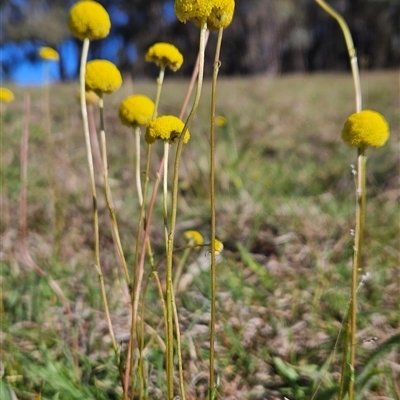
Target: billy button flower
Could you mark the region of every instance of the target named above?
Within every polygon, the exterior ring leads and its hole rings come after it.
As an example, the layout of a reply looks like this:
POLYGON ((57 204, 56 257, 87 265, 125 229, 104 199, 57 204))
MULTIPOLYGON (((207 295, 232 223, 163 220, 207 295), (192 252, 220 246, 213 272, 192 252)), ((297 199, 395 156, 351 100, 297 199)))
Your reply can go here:
POLYGON ((341 135, 342 139, 347 145, 363 148, 370 146, 378 148, 384 145, 387 141, 389 137, 389 125, 383 116, 378 112, 370 110, 364 110, 360 112, 352 114, 345 123, 341 135))
POLYGON ((39 55, 42 59, 46 60, 55 61, 59 61, 59 56, 58 52, 54 49, 50 47, 41 47, 39 50, 39 55))
POLYGON ((184 237, 187 241, 190 246, 195 246, 195 249, 198 249, 203 245, 204 241, 203 237, 198 231, 194 230, 188 230, 184 232, 184 237))
POLYGON ((145 58, 147 62, 154 62, 156 65, 164 68, 168 66, 172 71, 177 71, 181 66, 183 62, 183 56, 180 52, 174 45, 168 43, 160 42, 150 47, 147 52, 145 58))
POLYGON ((12 102, 14 99, 15 98, 13 92, 10 90, 6 88, 2 87, 0 87, 0 102, 7 103, 12 102))
MULTIPOLYGON (((85 100, 87 104, 98 104, 99 100, 99 96, 92 90, 89 90, 85 91, 85 100)), ((78 91, 76 96, 79 101, 80 101, 80 91, 78 91)))
POLYGON ((116 66, 109 61, 105 60, 94 60, 87 63, 86 66, 85 82, 86 90, 92 90, 99 95, 103 93, 111 93, 119 89, 122 83, 122 77, 120 72, 116 66))
POLYGON ((102 39, 106 37, 109 33, 111 25, 110 19, 108 13, 102 5, 94 1, 83 0, 77 3, 71 8, 68 19, 68 25, 72 35, 81 40, 87 39, 91 40, 102 39))
POLYGON ((182 22, 192 19, 197 24, 201 21, 206 20, 208 29, 217 29, 226 27, 231 23, 233 16, 235 5, 234 0, 175 0, 175 4, 174 7, 177 18, 182 22))
POLYGON ((215 122, 216 126, 221 127, 225 127, 227 124, 227 118, 221 115, 217 116, 216 115, 215 122))
POLYGON ((215 254, 218 255, 223 251, 224 247, 222 242, 217 239, 216 238, 214 242, 215 246, 215 254))
POLYGON ((123 125, 130 127, 147 126, 150 122, 152 118, 155 106, 153 101, 146 96, 142 95, 133 95, 124 99, 121 104, 119 108, 119 117, 123 125))
MULTIPOLYGON (((158 138, 166 142, 173 143, 177 139, 178 139, 182 132, 184 127, 183 121, 176 117, 171 115, 165 115, 167 116, 162 116, 155 119, 148 125, 145 137, 146 142, 150 144, 154 143, 158 138)), ((184 143, 188 142, 190 138, 190 134, 188 130, 187 130, 183 141, 184 143)))

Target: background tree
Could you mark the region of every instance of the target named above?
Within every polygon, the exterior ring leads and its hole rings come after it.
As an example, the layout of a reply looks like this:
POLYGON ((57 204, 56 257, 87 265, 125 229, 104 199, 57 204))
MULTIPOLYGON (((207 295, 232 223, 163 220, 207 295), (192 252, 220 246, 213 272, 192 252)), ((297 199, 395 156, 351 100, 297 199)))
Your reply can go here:
MULTIPOLYGON (((234 21, 224 35, 224 49, 221 55, 222 66, 221 73, 228 74, 281 73, 297 71, 345 70, 350 67, 343 38, 336 23, 311 0, 237 0, 234 21)), ((198 30, 192 23, 180 24, 173 14, 173 1, 169 0, 99 0, 109 11, 113 23, 112 32, 108 40, 114 40, 119 49, 116 62, 123 71, 132 72, 137 76, 154 72, 141 56, 137 57, 134 63, 127 49, 136 49, 137 55, 143 55, 149 46, 158 41, 172 41, 184 54, 189 54, 180 73, 189 74, 196 58, 192 49, 197 43, 198 30)), ((351 29, 361 65, 365 68, 392 68, 400 66, 400 2, 396 0, 331 0, 330 4, 344 16, 351 29)), ((66 23, 68 10, 75 1, 49 0, 0 0, 1 26, 1 44, 12 42, 18 44, 28 40, 39 45, 60 46, 70 38, 66 23)), ((108 54, 106 41, 95 43, 92 56, 104 56, 108 54)), ((206 67, 206 74, 213 67, 209 63, 206 67)), ((211 35, 210 44, 215 40, 215 35, 211 35)), ((211 44, 208 51, 213 52, 211 44)), ((3 72, 5 68, 1 59, 3 72)))

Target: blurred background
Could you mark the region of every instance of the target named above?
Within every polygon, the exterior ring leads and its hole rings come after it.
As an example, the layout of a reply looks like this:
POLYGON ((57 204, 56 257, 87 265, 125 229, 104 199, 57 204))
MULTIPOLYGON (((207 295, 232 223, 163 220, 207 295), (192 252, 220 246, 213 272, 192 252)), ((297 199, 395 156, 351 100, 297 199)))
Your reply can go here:
MULTIPOLYGON (((294 72, 341 71, 349 69, 349 61, 343 36, 337 23, 312 0, 237 0, 234 20, 224 34, 224 44, 221 56, 222 65, 221 74, 230 75, 271 74, 275 75, 294 72)), ((77 78, 81 42, 71 37, 66 23, 70 7, 77 1, 53 0, 0 0, 0 81, 9 81, 21 85, 40 85, 45 81, 44 62, 38 55, 38 49, 42 46, 54 47, 60 53, 60 62, 50 62, 51 81, 67 81, 77 78)), ((158 69, 144 62, 144 55, 148 47, 159 40, 173 42, 187 58, 178 75, 183 76, 191 72, 195 57, 193 49, 198 47, 198 30, 192 23, 182 24, 175 17, 173 7, 174 2, 170 0, 100 0, 109 13, 112 23, 111 33, 106 39, 92 43, 89 58, 105 58, 115 63, 126 74, 133 74, 136 78, 156 74, 158 69)), ((330 0, 329 4, 343 15, 350 27, 358 54, 360 64, 363 69, 392 69, 400 66, 400 0, 330 0)), ((213 43, 216 39, 213 33, 208 48, 210 55, 206 73, 212 68, 213 43)))

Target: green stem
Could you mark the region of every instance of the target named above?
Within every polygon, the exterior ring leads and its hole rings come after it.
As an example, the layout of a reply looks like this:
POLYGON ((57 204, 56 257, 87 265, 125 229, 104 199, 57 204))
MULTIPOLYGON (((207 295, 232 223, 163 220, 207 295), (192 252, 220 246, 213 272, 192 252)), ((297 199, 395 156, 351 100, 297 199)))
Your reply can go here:
POLYGON ((140 156, 141 151, 140 150, 140 143, 141 131, 139 126, 138 126, 134 128, 135 139, 136 161, 135 166, 135 170, 136 184, 139 203, 139 204, 142 208, 144 199, 143 198, 143 191, 141 179, 140 156))
POLYGON ((212 400, 214 398, 215 388, 215 377, 214 373, 215 353, 215 334, 216 312, 216 267, 215 246, 216 226, 215 203, 215 127, 216 105, 216 90, 217 80, 220 64, 219 58, 223 33, 223 28, 219 28, 213 69, 212 82, 211 107, 210 147, 210 188, 211 228, 210 236, 211 244, 211 310, 210 333, 210 348, 209 389, 209 399, 212 400))
MULTIPOLYGON (((106 145, 104 109, 104 103, 103 94, 101 93, 99 97, 100 121, 100 130, 102 153, 104 172, 104 191, 112 222, 113 237, 118 249, 122 264, 124 268, 125 278, 129 285, 129 276, 120 240, 117 222, 114 209, 112 205, 112 200, 108 182, 108 167, 106 145)), ((100 264, 99 262, 98 272, 101 288, 101 292, 108 326, 112 342, 118 365, 121 383, 123 385, 124 380, 123 375, 123 369, 120 362, 119 351, 114 332, 111 319, 103 276, 100 264)))
MULTIPOLYGON (((103 304, 105 311, 108 326, 113 348, 117 357, 118 357, 118 348, 113 329, 110 315, 106 293, 106 290, 100 262, 99 239, 99 226, 97 200, 92 153, 91 146, 88 119, 87 109, 85 95, 85 81, 86 63, 90 42, 88 38, 84 38, 80 66, 80 97, 83 125, 87 154, 87 158, 89 169, 90 181, 92 194, 93 206, 94 243, 95 251, 95 267, 98 274, 103 304)), ((123 383, 123 371, 119 368, 121 382, 123 383)))
POLYGON ((183 270, 185 264, 191 252, 193 247, 191 246, 187 248, 186 248, 182 256, 176 269, 175 274, 173 281, 173 289, 174 293, 177 293, 179 286, 180 277, 181 277, 183 270))
MULTIPOLYGON (((357 165, 356 213, 356 220, 354 244, 352 280, 350 314, 350 358, 349 363, 350 369, 354 371, 355 366, 356 336, 357 301, 356 301, 358 282, 358 271, 361 270, 361 256, 363 243, 363 239, 365 215, 366 189, 366 163, 365 148, 358 148, 357 165)), ((354 378, 351 376, 349 384, 349 400, 354 400, 354 378)))
MULTIPOLYGON (((103 111, 100 112, 101 120, 101 128, 100 130, 101 146, 103 165, 104 191, 106 202, 109 212, 111 220, 112 232, 113 237, 123 269, 126 282, 129 288, 130 284, 130 278, 125 257, 120 237, 116 215, 112 200, 110 188, 108 180, 108 162, 106 142, 106 137, 104 127, 104 115, 103 111)), ((99 104, 100 106, 100 110, 103 110, 103 98, 101 95, 99 104)))
POLYGON ((350 31, 347 24, 341 15, 337 12, 323 0, 315 0, 321 7, 337 21, 344 35, 345 40, 350 60, 355 90, 356 96, 356 111, 359 112, 362 110, 362 97, 359 71, 357 57, 356 52, 350 31))
POLYGON ((167 356, 167 399, 172 400, 174 396, 173 393, 173 374, 174 370, 173 361, 174 356, 173 335, 173 288, 172 275, 173 249, 176 220, 178 193, 179 166, 184 137, 193 119, 199 103, 203 81, 204 67, 205 40, 207 29, 207 25, 206 21, 201 21, 199 52, 199 70, 196 95, 194 100, 193 105, 179 139, 177 146, 174 167, 174 171, 172 193, 171 218, 169 236, 168 234, 167 257, 166 284, 167 329, 167 356))
POLYGON ((96 268, 100 269, 99 244, 99 234, 98 215, 97 200, 92 153, 90 138, 88 119, 87 108, 85 98, 85 81, 86 63, 90 42, 87 37, 83 42, 82 52, 80 66, 80 99, 84 133, 87 153, 87 159, 89 170, 90 184, 92 193, 93 205, 93 214, 94 236, 95 260, 96 268))
POLYGON ((181 350, 180 330, 179 325, 179 320, 178 313, 175 300, 175 295, 173 289, 172 291, 172 299, 173 305, 174 319, 176 334, 177 348, 178 370, 179 377, 180 395, 180 399, 182 400, 186 400, 185 393, 183 375, 182 357, 181 350))
MULTIPOLYGON (((350 356, 349 361, 350 377, 348 393, 348 400, 354 400, 354 375, 356 332, 356 316, 357 310, 356 303, 356 298, 358 282, 358 271, 360 264, 361 251, 363 239, 363 235, 365 207, 365 177, 366 173, 365 168, 366 164, 365 149, 358 148, 357 171, 357 192, 356 221, 353 262, 350 311, 349 314, 349 333, 346 337, 346 347, 350 345, 350 356)), ((323 0, 315 0, 319 5, 337 21, 344 35, 345 40, 350 60, 355 91, 356 112, 362 111, 362 96, 360 78, 356 52, 350 31, 347 24, 340 14, 338 13, 323 0)), ((339 398, 340 400, 344 394, 345 379, 341 378, 339 398)), ((343 367, 346 365, 344 360, 342 366, 342 376, 347 368, 343 367)), ((347 358, 347 351, 346 349, 343 356, 347 358)))
POLYGON ((164 163, 163 186, 163 205, 164 223, 165 235, 166 247, 168 244, 168 167, 169 151, 170 145, 168 142, 164 142, 164 158, 163 156, 164 163))
POLYGON ((159 104, 164 77, 165 73, 165 65, 161 65, 160 68, 159 75, 157 79, 157 88, 155 100, 155 105, 153 114, 152 119, 156 118, 159 104))
MULTIPOLYGON (((149 175, 152 145, 148 144, 147 146, 145 178, 146 177, 144 189, 142 189, 140 166, 140 131, 138 127, 135 130, 136 164, 135 169, 137 190, 140 208, 140 213, 139 217, 137 235, 133 279, 134 285, 131 292, 132 306, 131 332, 130 345, 128 350, 126 374, 128 377, 130 374, 132 381, 132 397, 134 392, 133 387, 133 375, 134 371, 131 365, 131 360, 134 349, 134 336, 142 284, 144 269, 144 258, 139 259, 139 248, 143 219, 145 219, 145 204, 144 200, 146 197, 149 179, 149 175)), ((165 72, 165 66, 161 66, 157 83, 157 87, 154 110, 152 119, 156 118, 165 72)), ((153 266, 154 264, 153 256, 150 242, 146 233, 143 238, 150 260, 150 265, 153 266)), ((128 384, 126 377, 125 388, 128 384)), ((145 220, 145 230, 147 226, 147 222, 145 220)))

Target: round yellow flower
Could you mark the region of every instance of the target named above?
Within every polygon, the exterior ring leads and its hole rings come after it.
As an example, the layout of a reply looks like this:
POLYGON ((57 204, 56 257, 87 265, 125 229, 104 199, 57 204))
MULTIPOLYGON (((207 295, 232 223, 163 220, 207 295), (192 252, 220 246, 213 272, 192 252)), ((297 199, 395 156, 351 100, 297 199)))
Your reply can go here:
MULTIPOLYGON (((89 90, 85 91, 85 100, 87 104, 96 104, 99 102, 99 98, 97 94, 93 91, 92 90, 89 90)), ((80 91, 79 89, 76 95, 76 97, 80 102, 80 91)))
POLYGON ((221 127, 223 127, 227 125, 227 121, 226 117, 219 115, 221 116, 216 116, 215 121, 216 126, 221 127))
POLYGON ((156 65, 164 67, 168 66, 171 70, 176 71, 180 68, 183 62, 183 56, 180 52, 174 45, 167 43, 160 42, 155 44, 149 48, 147 52, 145 57, 146 61, 150 62, 154 62, 156 65))
POLYGON ((389 137, 389 125, 383 116, 378 112, 370 110, 364 110, 360 112, 352 114, 346 121, 342 130, 341 136, 343 141, 350 146, 363 147, 371 146, 374 147, 381 147, 386 143, 389 137))
POLYGON ((214 242, 215 246, 215 254, 218 255, 223 251, 224 247, 222 242, 217 239, 216 238, 214 242))
POLYGON ((59 61, 59 56, 58 52, 54 49, 49 47, 41 47, 39 50, 39 55, 42 59, 46 60, 59 61))
POLYGON ((114 64, 107 60, 94 60, 87 63, 86 68, 86 74, 85 78, 86 90, 92 90, 98 94, 103 93, 111 93, 117 90, 121 86, 122 82, 122 77, 120 72, 114 64))
POLYGON ((0 87, 0 102, 8 103, 13 101, 15 97, 12 91, 6 88, 2 87, 0 87))
POLYGON ((177 17, 181 22, 185 22, 190 19, 199 21, 206 20, 209 29, 219 29, 228 26, 232 20, 235 6, 234 0, 175 0, 175 13, 177 17))
POLYGON ((188 230, 184 232, 184 236, 190 246, 195 246, 196 249, 198 249, 203 245, 204 241, 203 237, 198 231, 194 230, 188 230))
MULTIPOLYGON (((146 142, 150 144, 155 142, 158 139, 172 143, 178 139, 182 132, 184 127, 184 123, 178 118, 174 116, 170 115, 165 115, 167 116, 162 116, 155 119, 148 125, 145 137, 146 142)), ((187 129, 184 139, 184 143, 188 142, 190 138, 190 134, 187 129)))
POLYGON ((146 126, 149 124, 152 118, 155 106, 154 102, 146 96, 142 95, 133 95, 124 99, 121 104, 119 108, 119 117, 123 125, 125 125, 129 127, 146 126))
POLYGON ((102 5, 94 1, 88 0, 78 1, 71 9, 68 18, 68 25, 72 35, 82 40, 86 38, 93 40, 105 38, 109 33, 111 25, 110 19, 108 13, 102 5))

